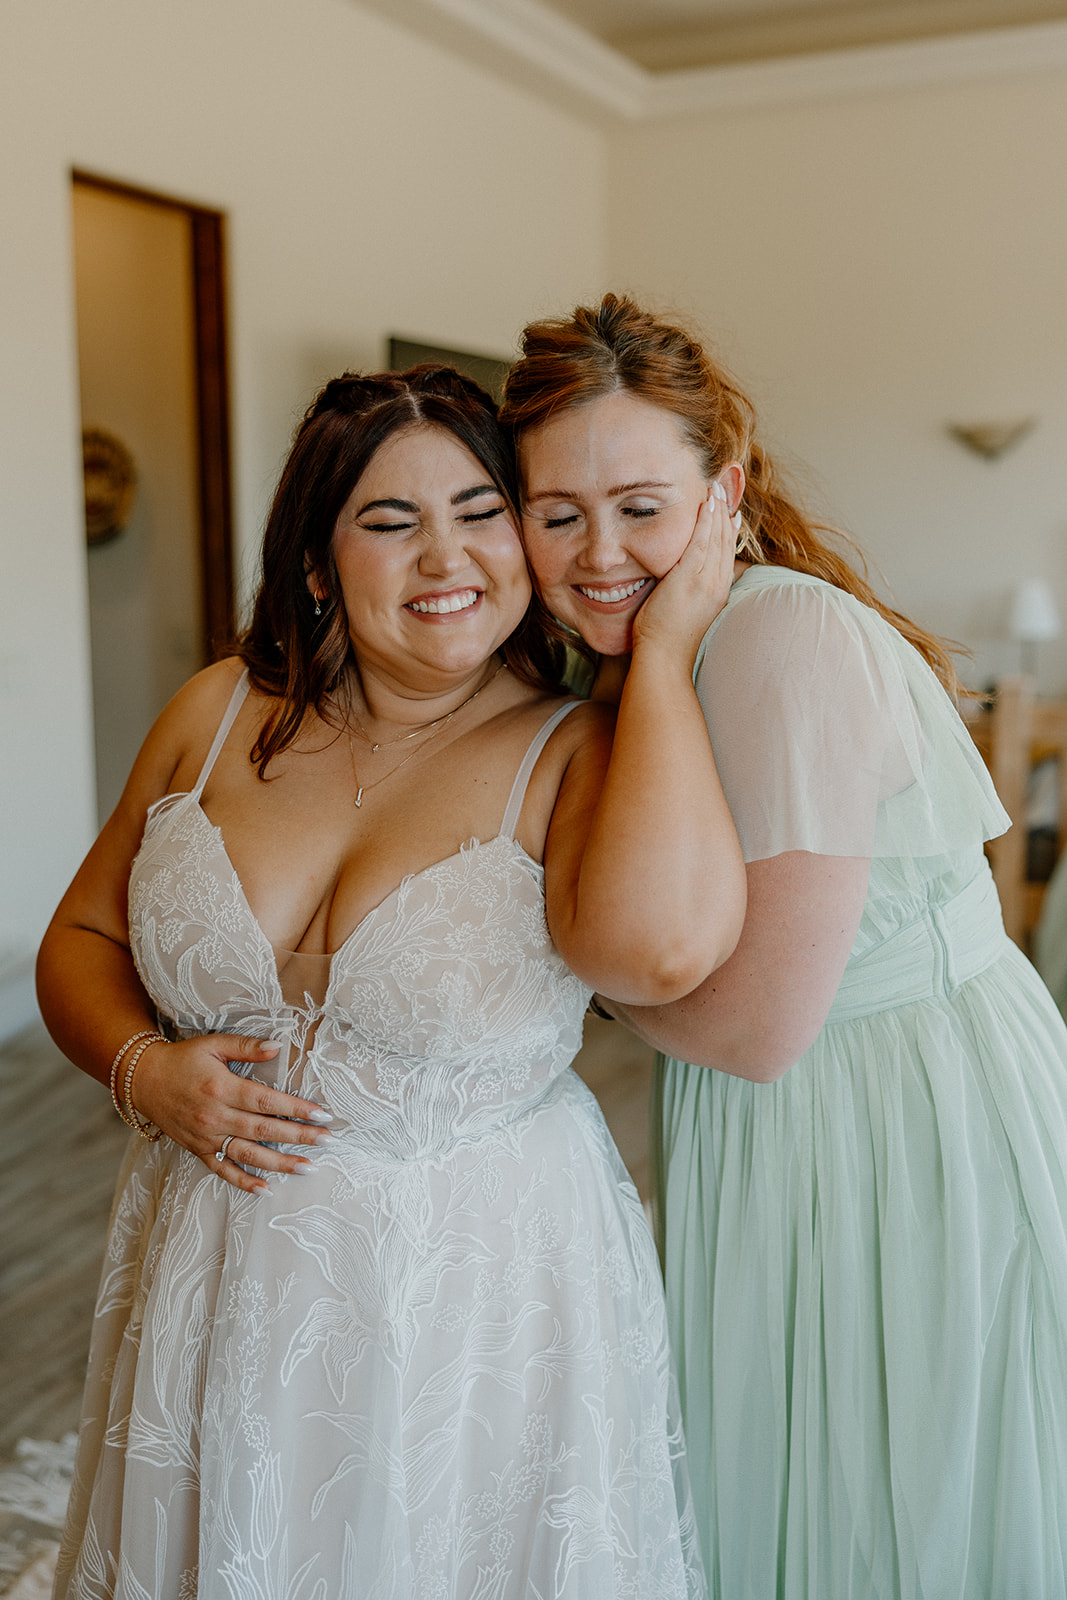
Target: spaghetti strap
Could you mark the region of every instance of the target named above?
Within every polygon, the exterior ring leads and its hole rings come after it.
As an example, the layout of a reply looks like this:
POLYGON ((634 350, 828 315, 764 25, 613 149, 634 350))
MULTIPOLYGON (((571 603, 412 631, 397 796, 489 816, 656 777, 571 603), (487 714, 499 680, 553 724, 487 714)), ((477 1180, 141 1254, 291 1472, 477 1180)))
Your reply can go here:
POLYGON ((247 667, 242 673, 230 699, 195 785, 191 792, 192 797, 198 801, 212 769, 247 695, 249 687, 249 675, 247 667))
POLYGON ((548 740, 559 724, 579 705, 584 704, 583 700, 575 698, 567 702, 548 717, 530 743, 516 774, 506 806, 499 835, 509 838, 513 837, 532 771, 548 740))

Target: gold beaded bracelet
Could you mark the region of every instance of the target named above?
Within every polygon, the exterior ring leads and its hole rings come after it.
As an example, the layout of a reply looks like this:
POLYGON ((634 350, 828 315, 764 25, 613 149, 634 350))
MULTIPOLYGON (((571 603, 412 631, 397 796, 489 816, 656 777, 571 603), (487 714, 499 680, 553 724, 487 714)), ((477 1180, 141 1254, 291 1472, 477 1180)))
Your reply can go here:
POLYGON ((140 1041, 156 1035, 156 1029, 145 1029, 136 1033, 126 1040, 116 1054, 111 1064, 109 1078, 111 1096, 116 1110, 120 1117, 125 1121, 129 1120, 125 1114, 118 1095, 118 1074, 122 1061, 131 1048, 140 1041))
POLYGON ((124 1119, 144 1138, 150 1142, 157 1142, 162 1136, 162 1130, 149 1120, 142 1117, 132 1103, 132 1084, 135 1069, 141 1057, 150 1046, 157 1042, 168 1042, 162 1033, 154 1032, 140 1042, 133 1052, 127 1065, 123 1082, 122 1099, 127 1114, 124 1119))
POLYGON ((125 1123, 153 1143, 162 1136, 161 1129, 151 1133, 153 1124, 144 1122, 129 1103, 129 1093, 134 1069, 141 1055, 153 1042, 166 1042, 163 1035, 155 1029, 146 1029, 138 1032, 125 1041, 117 1053, 111 1065, 109 1077, 111 1095, 116 1111, 125 1123), (123 1060, 134 1046, 138 1046, 126 1070, 123 1086, 123 1097, 130 1109, 125 1109, 118 1092, 118 1075, 123 1060))

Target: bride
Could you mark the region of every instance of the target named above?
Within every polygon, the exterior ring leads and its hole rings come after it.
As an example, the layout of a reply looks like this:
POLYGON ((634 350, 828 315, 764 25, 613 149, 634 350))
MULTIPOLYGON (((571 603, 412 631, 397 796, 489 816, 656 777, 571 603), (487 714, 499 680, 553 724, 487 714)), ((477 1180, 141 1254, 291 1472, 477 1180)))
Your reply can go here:
POLYGON ((488 397, 447 368, 330 382, 301 425, 266 527, 261 589, 238 655, 200 672, 162 712, 117 807, 60 905, 41 950, 38 984, 47 1025, 73 1062, 105 1083, 135 1134, 122 1172, 96 1317, 75 1483, 55 1593, 62 1600, 397 1600, 402 1597, 690 1596, 703 1593, 654 1249, 638 1202, 592 1098, 570 1070, 591 989, 636 1005, 686 994, 732 951, 744 913, 743 869, 690 678, 698 642, 730 590, 733 537, 713 487, 678 565, 643 608, 613 744, 610 711, 561 697, 554 650, 540 629, 517 531, 514 462, 488 397))

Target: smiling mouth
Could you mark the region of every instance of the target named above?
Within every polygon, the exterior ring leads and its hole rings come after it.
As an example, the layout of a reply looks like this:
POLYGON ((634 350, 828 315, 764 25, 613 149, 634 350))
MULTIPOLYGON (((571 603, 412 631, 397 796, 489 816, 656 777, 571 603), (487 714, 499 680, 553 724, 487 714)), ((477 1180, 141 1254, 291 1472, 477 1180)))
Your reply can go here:
POLYGON ((584 598, 602 604, 612 604, 627 600, 638 594, 643 594, 654 582, 653 577, 647 576, 642 578, 608 588, 594 588, 579 584, 575 586, 584 598))
POLYGON ((427 599, 419 599, 407 602, 405 608, 420 614, 441 615, 456 613, 470 609, 480 599, 480 591, 470 589, 427 599))

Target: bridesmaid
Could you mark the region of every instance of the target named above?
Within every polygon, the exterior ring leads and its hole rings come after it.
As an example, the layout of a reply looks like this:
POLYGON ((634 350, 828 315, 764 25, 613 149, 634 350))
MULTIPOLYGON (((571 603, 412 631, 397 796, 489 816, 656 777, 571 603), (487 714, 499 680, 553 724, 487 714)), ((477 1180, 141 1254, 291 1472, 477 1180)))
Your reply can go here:
POLYGON ((653 1138, 663 1259, 698 1516, 712 1593, 726 1600, 957 1600, 1064 1595, 1067 1574, 1067 1031, 1038 978, 1005 933, 982 845, 1008 822, 949 696, 957 684, 943 645, 886 606, 787 495, 757 436, 751 404, 690 335, 611 294, 597 307, 527 328, 503 413, 520 434, 526 549, 543 596, 562 628, 602 661, 597 690, 623 678, 639 611, 675 560, 709 480, 723 485, 738 535, 734 585, 698 656, 697 688, 747 863, 748 911, 736 953, 685 1000, 658 1007, 610 1007, 659 1049, 653 1138))

